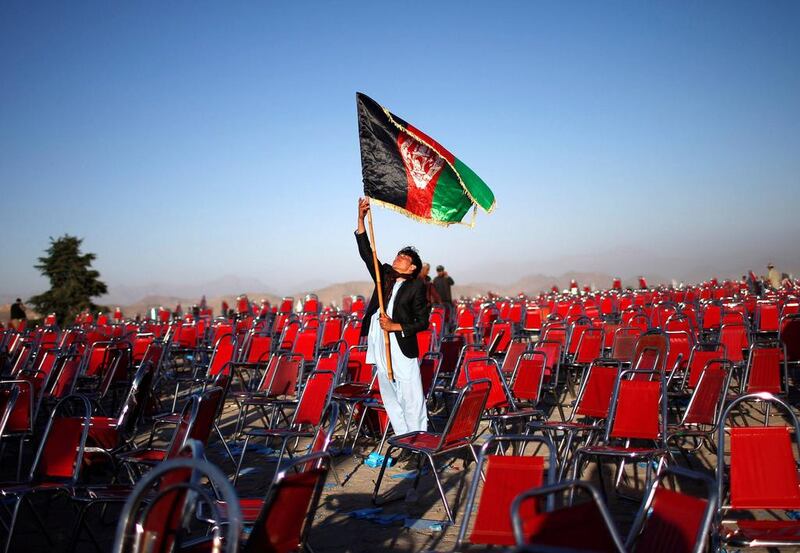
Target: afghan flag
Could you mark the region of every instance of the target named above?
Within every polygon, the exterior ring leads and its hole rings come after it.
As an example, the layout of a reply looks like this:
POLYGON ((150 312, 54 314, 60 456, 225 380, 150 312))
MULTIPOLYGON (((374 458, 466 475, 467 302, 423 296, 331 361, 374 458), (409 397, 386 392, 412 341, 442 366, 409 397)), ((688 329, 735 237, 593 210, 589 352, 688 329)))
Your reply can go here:
POLYGON ((363 94, 357 92, 357 105, 363 180, 365 195, 383 206, 396 210, 412 218, 430 223, 445 225, 460 223, 473 206, 472 227, 478 205, 488 213, 494 209, 495 201, 493 193, 480 177, 459 159, 433 139, 363 94))

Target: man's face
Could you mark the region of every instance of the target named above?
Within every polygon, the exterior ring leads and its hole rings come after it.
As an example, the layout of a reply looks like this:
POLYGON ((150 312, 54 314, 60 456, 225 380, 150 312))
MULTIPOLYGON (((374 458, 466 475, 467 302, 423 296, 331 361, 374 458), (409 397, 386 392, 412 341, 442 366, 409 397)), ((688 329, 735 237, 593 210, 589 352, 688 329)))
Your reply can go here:
POLYGON ((429 273, 430 268, 428 264, 423 264, 421 271, 419 276, 423 278, 427 277, 429 273))
POLYGON ((411 258, 407 255, 401 254, 397 254, 392 264, 393 269, 397 272, 402 274, 406 274, 410 275, 416 268, 416 266, 412 264, 411 258))

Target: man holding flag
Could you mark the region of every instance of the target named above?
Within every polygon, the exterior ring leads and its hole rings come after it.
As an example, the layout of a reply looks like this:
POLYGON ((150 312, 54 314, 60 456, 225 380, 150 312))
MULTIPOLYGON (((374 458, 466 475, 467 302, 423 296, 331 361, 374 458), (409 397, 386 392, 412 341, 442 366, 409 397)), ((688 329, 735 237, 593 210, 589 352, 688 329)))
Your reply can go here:
POLYGON ((375 251, 370 201, 397 211, 415 220, 445 226, 458 223, 472 210, 472 218, 468 225, 473 226, 477 205, 491 213, 495 204, 493 193, 478 175, 435 140, 365 95, 357 92, 358 127, 365 198, 359 200, 357 239, 359 252, 376 284, 376 288, 364 317, 362 335, 368 336, 367 361, 376 365, 383 402, 396 435, 427 429, 426 407, 420 379, 416 334, 428 327, 430 307, 427 301, 425 283, 417 277, 422 266, 418 253, 411 247, 399 251, 392 265, 379 263, 375 251), (369 238, 366 233, 365 216, 368 222, 369 238))
POLYGON ((372 249, 366 231, 364 220, 370 208, 369 199, 361 198, 358 205, 358 222, 356 236, 359 252, 377 286, 364 313, 361 335, 367 337, 367 362, 375 364, 383 403, 395 434, 399 435, 427 429, 427 412, 421 382, 418 360, 419 353, 416 334, 428 328, 430 308, 427 302, 424 282, 417 278, 422 266, 418 253, 411 247, 404 248, 397 253, 392 265, 379 264, 380 278, 376 275, 372 249), (389 375, 383 332, 389 332, 392 376, 389 375), (378 282, 381 282, 385 314, 380 314, 378 298, 378 282))

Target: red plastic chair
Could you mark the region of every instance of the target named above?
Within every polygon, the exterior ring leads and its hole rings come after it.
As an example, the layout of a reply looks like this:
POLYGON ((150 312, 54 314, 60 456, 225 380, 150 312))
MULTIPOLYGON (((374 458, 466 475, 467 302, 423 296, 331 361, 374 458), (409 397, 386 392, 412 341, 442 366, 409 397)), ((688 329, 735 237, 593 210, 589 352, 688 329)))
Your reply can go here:
POLYGON ((495 359, 488 358, 470 359, 465 365, 464 369, 469 381, 488 380, 491 384, 491 389, 485 407, 486 411, 481 419, 490 422, 489 430, 495 435, 508 434, 508 427, 514 428, 513 433, 517 433, 523 429, 516 426, 525 424, 534 418, 543 418, 543 413, 537 409, 518 407, 504 380, 503 375, 495 359))
POLYGON ((709 549, 709 541, 717 504, 717 492, 714 480, 704 474, 677 467, 671 467, 663 471, 653 483, 640 506, 625 543, 626 551, 649 553, 701 553, 709 549), (680 479, 693 481, 695 488, 702 487, 705 492, 701 497, 669 489, 663 484, 668 478, 672 480, 680 479))
POLYGON ((569 418, 563 421, 535 421, 529 424, 529 432, 540 432, 549 437, 559 448, 560 479, 564 475, 570 463, 576 439, 581 438, 587 443, 603 430, 608 417, 615 386, 620 370, 620 364, 613 360, 597 360, 587 368, 581 382, 574 408, 569 418))
POLYGON ((5 505, 0 515, 4 517, 0 522, 6 533, 4 551, 8 552, 11 548, 14 532, 22 507, 26 506, 33 515, 32 519, 52 545, 48 530, 38 514, 38 510, 31 501, 31 495, 50 494, 71 489, 79 483, 84 462, 84 452, 89 429, 89 420, 91 413, 91 404, 86 398, 76 395, 65 397, 57 403, 50 416, 26 481, 0 484, 0 497, 4 498, 5 505), (70 404, 76 405, 79 416, 66 416, 61 412, 67 412, 70 404))
POLYGON ((755 325, 758 332, 778 332, 780 327, 780 321, 781 311, 777 303, 759 301, 756 306, 755 313, 755 325))
POLYGON ((540 351, 526 351, 518 358, 510 378, 509 390, 517 405, 525 405, 538 408, 544 388, 544 379, 547 368, 547 355, 540 351))
POLYGON ((798 472, 797 441, 800 434, 800 425, 794 410, 785 402, 771 394, 765 392, 741 396, 732 401, 724 411, 719 427, 717 440, 720 453, 717 458, 718 500, 718 520, 721 543, 737 547, 796 547, 800 545, 800 521, 791 520, 757 519, 725 520, 726 516, 757 511, 800 510, 800 476, 798 472), (789 423, 789 426, 738 427, 728 423, 733 421, 732 413, 743 405, 750 402, 766 403, 777 408, 789 423), (730 457, 723 455, 729 442, 730 457))
POLYGON ((733 323, 731 324, 724 324, 720 327, 719 342, 725 345, 728 359, 735 364, 740 365, 745 361, 744 352, 748 350, 750 344, 748 331, 746 325, 733 323))
MULTIPOLYGON (((467 383, 460 392, 444 430, 440 433, 417 431, 390 438, 388 448, 373 493, 373 502, 377 503, 380 486, 392 451, 398 448, 422 455, 429 462, 448 520, 452 523, 454 519, 436 468, 435 459, 445 455, 449 455, 467 448, 477 463, 477 457, 472 445, 477 437, 480 421, 492 386, 488 380, 480 380, 467 383)), ((414 489, 418 485, 421 472, 419 469, 414 484, 414 489)))
POLYGON ((315 370, 309 376, 304 385, 303 390, 290 421, 285 427, 279 427, 275 415, 271 419, 272 424, 267 428, 256 428, 244 431, 245 439, 234 476, 233 483, 237 483, 249 441, 254 437, 261 437, 268 440, 279 439, 281 443, 279 463, 286 451, 291 457, 292 453, 286 446, 289 440, 294 439, 296 446, 301 437, 312 437, 322 423, 325 412, 330 402, 336 377, 336 372, 315 370))
POLYGON ((730 362, 724 359, 712 359, 707 362, 700 375, 685 411, 678 424, 668 426, 667 444, 675 442, 688 464, 692 465, 681 443, 690 440, 696 442, 692 451, 697 451, 701 446, 705 446, 710 452, 716 454, 717 450, 714 444, 714 439, 718 424, 727 396, 732 370, 732 366, 730 362))
POLYGON ((311 527, 330 465, 330 459, 327 453, 321 452, 296 459, 291 465, 277 473, 266 495, 263 508, 243 549, 244 553, 289 553, 303 548, 307 541, 307 534, 311 527))
POLYGON ((699 343, 694 346, 691 351, 687 363, 687 368, 682 382, 681 389, 686 390, 691 390, 695 388, 705 367, 709 361, 717 359, 727 359, 726 348, 722 343, 699 343))
POLYGON ((615 527, 610 514, 597 489, 588 482, 570 480, 527 490, 518 495, 512 503, 511 510, 515 540, 521 551, 570 551, 612 553, 624 553, 625 549, 622 540, 615 527), (557 506, 555 499, 562 497, 567 491, 572 499, 575 489, 584 491, 589 497, 589 501, 576 503, 571 500, 567 502, 561 500, 557 506))
POLYGON ((421 359, 428 352, 436 351, 436 337, 434 331, 431 329, 427 329, 416 334, 419 354, 417 359, 421 359))
POLYGON ((492 324, 486 341, 486 345, 494 343, 496 339, 498 341, 493 349, 496 354, 505 354, 511 341, 513 332, 511 321, 495 320, 492 324))
POLYGON ((235 492, 224 474, 214 465, 202 459, 202 446, 190 441, 183 456, 164 462, 149 473, 133 488, 120 514, 113 551, 117 553, 168 553, 181 550, 204 551, 211 553, 237 552, 242 528, 242 519, 235 492), (200 538, 191 535, 192 521, 203 520, 207 533, 200 538), (224 517, 218 508, 219 500, 224 501, 227 507, 224 517), (210 484, 210 489, 200 484, 207 480, 210 484))
POLYGON ((619 459, 619 464, 614 489, 616 490, 624 474, 624 464, 626 460, 637 461, 643 459, 646 463, 646 485, 651 484, 652 462, 658 458, 657 474, 660 470, 669 454, 666 445, 667 431, 667 398, 666 379, 662 371, 630 369, 622 371, 616 381, 604 437, 602 443, 579 448, 575 453, 573 469, 573 479, 582 475, 582 465, 586 458, 592 459, 599 465, 605 459, 619 459))
POLYGON ((640 328, 634 327, 624 326, 616 329, 614 333, 613 340, 611 344, 610 358, 614 359, 621 362, 630 363, 634 360, 634 356, 636 349, 636 345, 643 332, 640 328))
POLYGON ((511 375, 514 371, 520 356, 531 347, 531 343, 525 339, 517 338, 512 340, 509 344, 501 366, 501 369, 504 375, 511 375))
POLYGON ((500 437, 490 436, 481 448, 478 462, 473 475, 466 503, 463 520, 460 526, 454 549, 458 550, 466 544, 497 546, 510 546, 515 544, 511 515, 511 505, 515 497, 526 490, 554 483, 556 466, 554 446, 547 437, 519 436, 508 435, 500 437), (546 455, 542 456, 525 451, 533 445, 546 447, 546 455), (479 487, 481 488, 480 501, 476 503, 479 487))
MULTIPOLYGON (((141 467, 152 467, 166 459, 174 458, 186 445, 193 435, 198 422, 200 406, 200 396, 192 395, 184 405, 179 418, 166 449, 154 448, 149 444, 145 447, 118 454, 117 459, 125 466, 132 481, 135 481, 141 472, 141 467)), ((210 432, 210 427, 206 430, 210 432)))
POLYGON ((785 396, 788 392, 788 377, 785 347, 774 343, 756 343, 750 347, 742 385, 742 392, 746 394, 765 392, 775 395, 785 396))

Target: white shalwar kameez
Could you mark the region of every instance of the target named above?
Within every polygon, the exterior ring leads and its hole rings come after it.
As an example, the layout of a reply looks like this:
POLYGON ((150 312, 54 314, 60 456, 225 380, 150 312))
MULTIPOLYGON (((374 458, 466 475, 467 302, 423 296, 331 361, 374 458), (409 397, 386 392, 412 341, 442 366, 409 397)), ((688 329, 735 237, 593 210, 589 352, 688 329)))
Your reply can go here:
MULTIPOLYGON (((410 432, 427 430, 427 411, 421 381, 418 359, 406 357, 400 348, 394 332, 389 332, 394 383, 389 379, 386 364, 384 333, 380 326, 380 309, 372 315, 368 337, 367 363, 375 363, 382 401, 395 434, 400 435, 410 432)), ((392 318, 395 299, 403 280, 399 279, 395 282, 386 311, 388 318, 392 318)))

